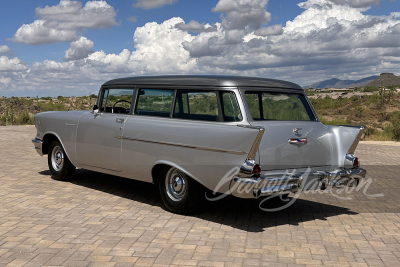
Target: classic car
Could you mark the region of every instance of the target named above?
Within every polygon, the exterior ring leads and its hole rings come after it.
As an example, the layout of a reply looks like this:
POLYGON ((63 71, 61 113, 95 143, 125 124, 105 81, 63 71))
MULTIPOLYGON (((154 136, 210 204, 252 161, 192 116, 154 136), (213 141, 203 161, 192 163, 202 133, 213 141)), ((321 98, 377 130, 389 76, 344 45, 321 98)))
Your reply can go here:
POLYGON ((286 196, 299 190, 324 189, 334 186, 356 186, 367 172, 359 166, 359 160, 354 153, 363 132, 363 127, 347 126, 331 126, 322 124, 302 88, 294 83, 264 78, 219 76, 154 76, 125 78, 108 81, 101 86, 96 103, 91 111, 67 111, 38 113, 35 117, 37 135, 32 141, 39 155, 48 155, 48 165, 53 179, 66 180, 72 177, 76 167, 157 184, 164 204, 170 210, 177 213, 187 213, 196 209, 206 189, 216 193, 229 194, 242 198, 256 198, 274 195, 286 196))

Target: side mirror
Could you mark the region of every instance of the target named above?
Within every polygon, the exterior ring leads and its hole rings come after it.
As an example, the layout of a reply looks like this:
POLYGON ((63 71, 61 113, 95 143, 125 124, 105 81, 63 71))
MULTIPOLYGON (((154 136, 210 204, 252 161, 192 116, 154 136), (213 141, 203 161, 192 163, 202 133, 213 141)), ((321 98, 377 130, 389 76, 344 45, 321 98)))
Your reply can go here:
POLYGON ((94 105, 93 108, 93 114, 96 115, 97 115, 98 111, 99 111, 98 106, 99 105, 94 105))

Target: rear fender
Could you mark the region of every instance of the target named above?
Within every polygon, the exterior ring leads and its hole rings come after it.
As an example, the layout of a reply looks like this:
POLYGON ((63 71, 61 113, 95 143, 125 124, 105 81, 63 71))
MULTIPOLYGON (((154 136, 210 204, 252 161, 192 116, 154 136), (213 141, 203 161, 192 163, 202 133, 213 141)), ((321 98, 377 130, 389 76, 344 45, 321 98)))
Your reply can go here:
POLYGON ((343 167, 346 156, 346 154, 354 154, 362 135, 364 131, 364 127, 360 126, 353 126, 339 125, 337 126, 331 126, 331 130, 333 134, 333 136, 337 149, 337 154, 338 158, 337 159, 338 167, 343 167))

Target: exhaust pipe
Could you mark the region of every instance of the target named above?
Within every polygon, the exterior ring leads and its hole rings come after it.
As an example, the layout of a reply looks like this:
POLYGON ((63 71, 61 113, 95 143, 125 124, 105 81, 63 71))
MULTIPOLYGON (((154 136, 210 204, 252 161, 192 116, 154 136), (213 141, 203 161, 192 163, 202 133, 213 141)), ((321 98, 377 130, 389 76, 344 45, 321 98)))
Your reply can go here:
POLYGON ((261 193, 261 189, 254 189, 253 191, 253 195, 256 199, 260 197, 261 193))

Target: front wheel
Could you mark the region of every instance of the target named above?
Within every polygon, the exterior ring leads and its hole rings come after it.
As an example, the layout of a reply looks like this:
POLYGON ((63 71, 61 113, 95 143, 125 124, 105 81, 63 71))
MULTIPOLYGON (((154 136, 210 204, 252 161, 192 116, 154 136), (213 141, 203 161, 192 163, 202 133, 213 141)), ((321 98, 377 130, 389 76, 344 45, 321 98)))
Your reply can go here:
POLYGON ((204 191, 201 185, 181 171, 177 169, 172 167, 173 168, 166 169, 162 172, 159 183, 159 188, 162 200, 167 208, 173 212, 181 214, 187 214, 193 212, 198 206, 202 191, 204 191))
POLYGON ((53 141, 49 147, 48 156, 48 163, 49 169, 51 173, 51 177, 56 180, 65 181, 71 179, 75 171, 75 166, 71 163, 59 141, 53 141))

